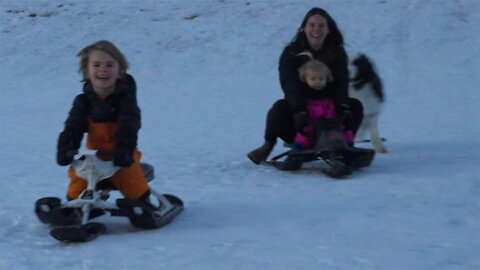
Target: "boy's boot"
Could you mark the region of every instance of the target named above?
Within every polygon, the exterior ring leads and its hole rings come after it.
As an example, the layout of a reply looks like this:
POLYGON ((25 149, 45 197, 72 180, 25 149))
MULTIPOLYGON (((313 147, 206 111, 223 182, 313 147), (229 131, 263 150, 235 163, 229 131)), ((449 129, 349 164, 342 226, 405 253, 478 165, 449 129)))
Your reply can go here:
POLYGON ((263 161, 265 161, 273 149, 273 145, 270 143, 266 141, 265 142, 261 147, 260 147, 248 153, 247 156, 252 162, 258 165, 259 164, 263 161))

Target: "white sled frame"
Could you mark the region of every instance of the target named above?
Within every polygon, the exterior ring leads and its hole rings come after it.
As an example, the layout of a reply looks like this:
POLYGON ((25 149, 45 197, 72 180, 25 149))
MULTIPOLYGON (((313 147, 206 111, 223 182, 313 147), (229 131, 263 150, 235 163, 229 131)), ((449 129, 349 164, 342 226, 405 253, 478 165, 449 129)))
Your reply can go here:
MULTIPOLYGON (((82 191, 78 199, 72 200, 67 202, 62 205, 62 208, 81 208, 82 212, 82 225, 87 224, 91 209, 96 208, 108 211, 115 209, 119 209, 116 204, 101 199, 103 194, 108 193, 112 190, 97 190, 95 189, 98 182, 111 177, 122 168, 114 166, 112 161, 104 161, 100 159, 95 155, 91 154, 85 154, 82 158, 74 160, 71 166, 75 171, 78 176, 88 181, 88 186, 86 190, 82 191)), ((163 195, 150 188, 151 194, 155 196, 161 206, 158 212, 159 215, 163 215, 169 211, 174 207, 170 201, 163 195)), ((139 209, 135 209, 135 211, 143 211, 139 206, 139 209)))

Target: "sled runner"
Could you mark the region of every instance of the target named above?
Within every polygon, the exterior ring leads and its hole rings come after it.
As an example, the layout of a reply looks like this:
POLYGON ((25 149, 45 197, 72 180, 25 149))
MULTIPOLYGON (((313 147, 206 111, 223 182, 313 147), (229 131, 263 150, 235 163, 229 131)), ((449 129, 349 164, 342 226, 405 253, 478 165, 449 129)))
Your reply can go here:
MULTIPOLYGON (((73 200, 62 203, 59 197, 46 197, 38 199, 35 204, 35 213, 42 223, 52 226, 50 233, 56 240, 70 242, 86 242, 94 239, 106 231, 105 225, 97 222, 89 222, 89 220, 108 213, 112 216, 126 216, 134 227, 152 229, 161 227, 171 222, 183 209, 183 201, 176 196, 167 194, 161 194, 150 188, 150 192, 158 201, 158 208, 145 202, 122 199, 117 199, 115 203, 108 202, 109 192, 115 188, 109 179, 121 168, 114 166, 112 161, 103 161, 94 155, 84 155, 79 159, 75 160, 71 165, 77 175, 88 181, 88 188, 81 193, 78 199, 73 200)), ((152 181, 154 177, 152 165, 141 163, 146 181, 152 181)))
MULTIPOLYGON (((361 139, 363 140, 354 141, 357 143, 371 143, 371 140, 369 139, 361 139)), ((381 142, 387 142, 387 139, 383 137, 380 138, 381 142)))

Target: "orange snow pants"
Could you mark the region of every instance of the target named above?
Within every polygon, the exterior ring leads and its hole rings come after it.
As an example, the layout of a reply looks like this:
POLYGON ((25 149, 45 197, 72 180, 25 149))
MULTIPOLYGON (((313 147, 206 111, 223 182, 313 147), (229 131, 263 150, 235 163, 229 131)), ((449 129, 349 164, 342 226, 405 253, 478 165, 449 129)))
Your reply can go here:
MULTIPOLYGON (((150 189, 140 166, 141 152, 136 149, 134 152, 134 163, 130 166, 119 170, 112 176, 111 180, 114 185, 122 194, 127 199, 136 200, 142 197, 150 189)), ((88 133, 86 147, 93 150, 99 150, 107 152, 113 152, 115 148, 114 135, 118 127, 118 123, 96 123, 89 119, 88 120, 88 133)), ((77 176, 72 168, 70 168, 68 173, 71 180, 68 188, 67 195, 69 199, 77 199, 83 190, 85 190, 88 186, 88 182, 84 179, 77 176)))
MULTIPOLYGON (((134 156, 135 162, 129 167, 123 168, 119 170, 112 176, 111 180, 114 185, 122 194, 126 199, 137 200, 149 190, 147 182, 144 178, 140 164, 141 152, 135 149, 134 156)), ((85 179, 78 177, 75 173, 74 169, 70 168, 68 174, 71 180, 69 185, 67 194, 69 199, 77 199, 83 190, 84 190, 88 187, 88 183, 85 179)))

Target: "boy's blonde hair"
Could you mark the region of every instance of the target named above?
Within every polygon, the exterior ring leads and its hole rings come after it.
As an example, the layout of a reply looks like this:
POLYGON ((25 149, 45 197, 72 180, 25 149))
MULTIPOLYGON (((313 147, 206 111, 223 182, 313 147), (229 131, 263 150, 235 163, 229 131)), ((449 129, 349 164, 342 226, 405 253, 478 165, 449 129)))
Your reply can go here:
POLYGON ((299 77, 302 82, 306 81, 305 75, 306 77, 306 73, 308 70, 313 71, 321 71, 325 72, 327 82, 333 81, 333 77, 330 70, 328 66, 322 62, 314 59, 311 60, 304 64, 298 69, 299 77))
POLYGON ((106 40, 102 40, 96 42, 93 44, 86 47, 79 51, 77 55, 80 59, 79 71, 83 76, 83 81, 87 80, 86 79, 86 75, 89 57, 90 52, 94 50, 102 51, 108 54, 114 58, 119 64, 120 70, 120 77, 123 79, 129 66, 129 65, 125 57, 116 46, 112 43, 106 40))

